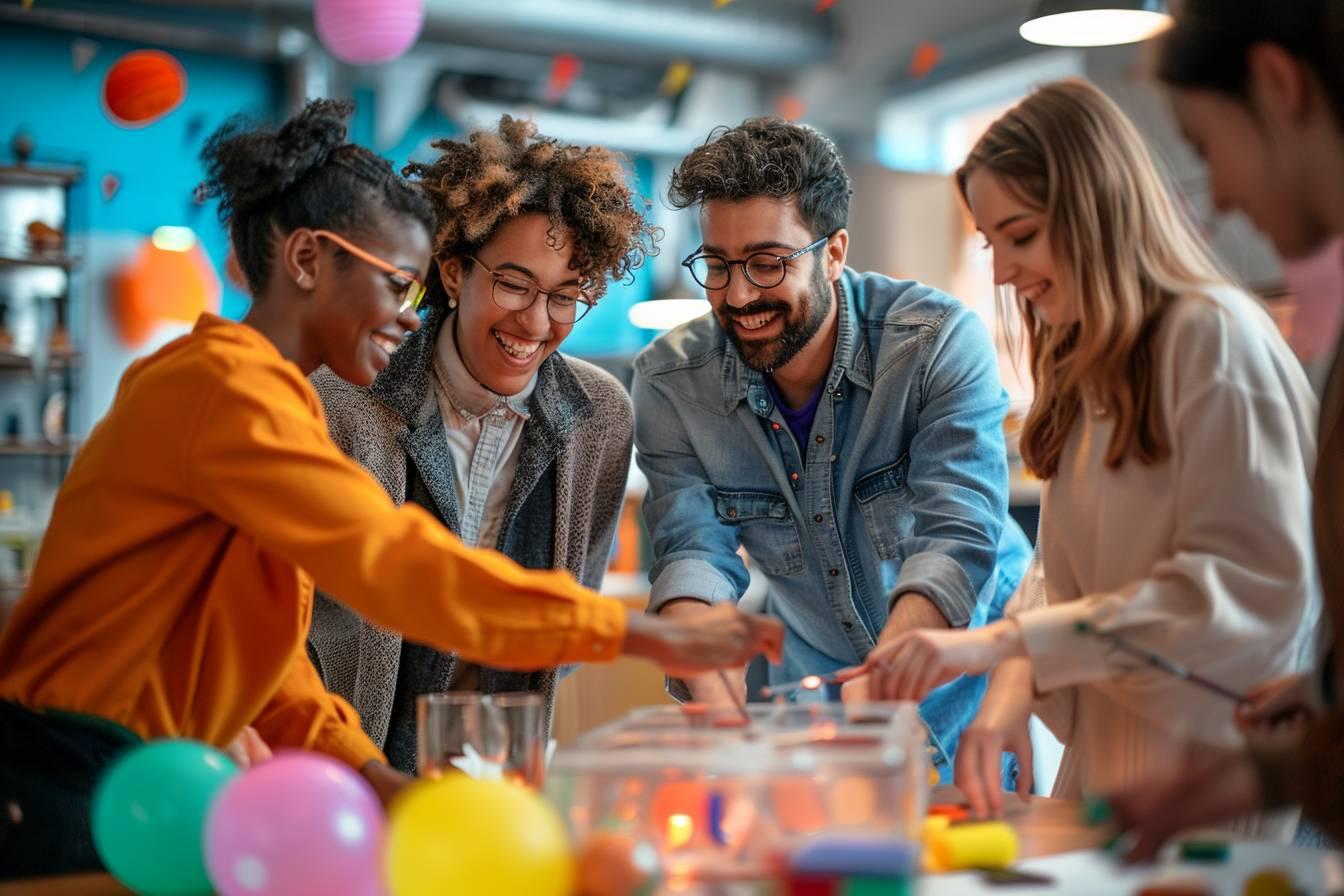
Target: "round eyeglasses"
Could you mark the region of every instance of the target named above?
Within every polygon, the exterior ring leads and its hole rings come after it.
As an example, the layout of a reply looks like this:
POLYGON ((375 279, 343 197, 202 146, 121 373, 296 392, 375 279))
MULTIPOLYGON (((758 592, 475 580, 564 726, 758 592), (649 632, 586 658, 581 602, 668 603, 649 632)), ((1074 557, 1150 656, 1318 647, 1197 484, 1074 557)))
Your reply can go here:
POLYGON ((494 269, 473 255, 468 255, 493 277, 492 298, 497 306, 507 311, 525 311, 533 305, 539 296, 545 296, 548 315, 553 322, 566 325, 575 323, 586 315, 595 304, 579 287, 563 287, 553 290, 545 290, 535 282, 520 275, 494 269))
POLYGON ((694 253, 683 261, 682 265, 690 270, 692 277, 704 288, 710 290, 722 290, 730 284, 732 266, 739 266, 750 283, 760 289, 768 289, 779 285, 785 279, 788 263, 822 246, 834 235, 834 231, 786 255, 764 252, 753 253, 744 259, 728 259, 718 254, 694 253))

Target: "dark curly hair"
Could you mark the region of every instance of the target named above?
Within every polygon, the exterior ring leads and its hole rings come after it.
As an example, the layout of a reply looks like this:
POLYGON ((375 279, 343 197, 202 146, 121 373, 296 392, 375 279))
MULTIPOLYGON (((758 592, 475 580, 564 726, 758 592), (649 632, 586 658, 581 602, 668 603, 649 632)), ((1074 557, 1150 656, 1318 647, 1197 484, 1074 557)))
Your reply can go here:
POLYGON ((852 188, 835 143, 811 127, 772 117, 748 119, 735 128, 719 127, 712 131, 704 144, 690 152, 672 174, 668 199, 675 208, 685 208, 712 200, 742 200, 760 197, 783 199, 796 197, 803 222, 819 237, 846 226, 852 188))
POLYGON ((229 229, 233 251, 253 296, 260 295, 270 276, 277 236, 304 226, 349 232, 370 226, 380 212, 389 212, 418 222, 432 231, 432 213, 425 199, 393 170, 389 163, 367 149, 347 142, 346 120, 353 110, 353 104, 326 99, 310 101, 303 110, 272 132, 243 116, 234 116, 210 137, 201 154, 207 177, 196 189, 198 200, 220 197, 219 218, 229 229))
MULTIPOLYGON (((402 173, 414 179, 433 207, 438 224, 434 240, 434 259, 458 258, 469 268, 469 256, 490 240, 502 224, 525 213, 542 213, 549 218, 548 244, 555 249, 572 242, 571 268, 579 273, 586 292, 594 301, 606 292, 606 279, 624 280, 650 256, 656 255, 661 229, 648 225, 628 184, 622 157, 602 147, 582 147, 539 136, 534 123, 504 115, 495 129, 473 129, 465 142, 442 138, 431 145, 442 153, 433 163, 408 163, 402 173)), ((426 303, 442 303, 446 298, 436 264, 431 266, 426 303)))

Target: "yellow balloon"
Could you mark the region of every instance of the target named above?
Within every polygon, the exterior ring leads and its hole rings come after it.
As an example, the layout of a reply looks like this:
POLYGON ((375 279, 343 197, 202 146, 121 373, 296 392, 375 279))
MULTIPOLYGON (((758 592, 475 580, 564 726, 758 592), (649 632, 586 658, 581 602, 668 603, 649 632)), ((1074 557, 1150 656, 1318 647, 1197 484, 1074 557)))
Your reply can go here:
POLYGON ((564 823, 553 807, 542 797, 518 785, 499 781, 484 781, 456 774, 439 779, 418 781, 397 800, 391 808, 386 859, 391 893, 401 896, 570 896, 574 885, 574 860, 564 823))

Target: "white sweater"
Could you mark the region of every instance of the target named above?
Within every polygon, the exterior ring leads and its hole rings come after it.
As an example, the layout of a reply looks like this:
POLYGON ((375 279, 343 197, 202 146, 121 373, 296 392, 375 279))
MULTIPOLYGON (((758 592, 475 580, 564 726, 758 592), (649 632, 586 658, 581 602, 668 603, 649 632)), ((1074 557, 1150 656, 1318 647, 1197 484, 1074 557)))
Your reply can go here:
POLYGON ((1185 739, 1232 746, 1239 742, 1231 701, 1163 673, 1075 627, 1081 621, 1155 652, 1240 693, 1265 679, 1311 668, 1320 606, 1310 525, 1310 477, 1315 455, 1316 398, 1300 365, 1258 302, 1236 289, 1224 288, 1175 299, 1159 334, 1157 387, 1173 451, 1167 461, 1148 467, 1129 459, 1116 471, 1103 464, 1113 424, 1091 404, 1076 422, 1061 456, 1058 474, 1044 489, 1037 560, 1008 610, 1023 630, 1039 694, 1036 711, 1066 747, 1054 795, 1074 797, 1130 785, 1172 766, 1185 739))

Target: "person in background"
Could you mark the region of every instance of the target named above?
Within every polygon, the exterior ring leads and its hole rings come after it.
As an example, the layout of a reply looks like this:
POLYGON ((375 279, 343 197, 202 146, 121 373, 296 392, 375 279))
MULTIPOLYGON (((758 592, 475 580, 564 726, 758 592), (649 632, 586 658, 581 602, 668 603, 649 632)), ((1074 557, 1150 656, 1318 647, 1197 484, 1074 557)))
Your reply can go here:
MULTIPOLYGON (((635 368, 636 458, 649 483, 644 509, 654 553, 650 610, 665 618, 696 619, 740 598, 749 581, 739 544, 766 580, 768 609, 788 626, 783 665, 769 670, 772 684, 854 666, 877 645, 920 627, 963 628, 997 616, 1029 563, 1030 543, 1007 515, 1008 481, 1003 425, 1007 402, 990 336, 972 311, 954 298, 928 286, 846 268, 850 182, 834 143, 809 127, 764 117, 719 130, 683 160, 670 182, 673 205, 698 208, 703 245, 684 263, 704 289, 714 312, 665 334, 637 357, 635 368)), ((970 678, 949 684, 926 699, 920 709, 938 747, 934 758, 947 777, 960 732, 977 710, 985 681, 970 678)), ((677 696, 724 704, 732 700, 718 675, 673 683, 677 696)), ((804 690, 799 699, 829 696, 804 690)))
MULTIPOLYGON (((1286 259, 1304 258, 1344 232, 1344 32, 1344 0, 1187 0, 1159 45, 1158 75, 1168 88, 1176 118, 1193 148, 1207 163, 1211 192, 1219 211, 1244 211, 1286 259)), ((1170 836, 1189 827, 1278 806, 1301 805, 1304 817, 1337 842, 1344 842, 1344 711, 1340 704, 1344 670, 1336 641, 1315 672, 1268 679, 1252 690, 1252 701, 1238 716, 1244 730, 1252 735, 1251 749, 1226 751, 1191 750, 1186 760, 1165 774, 1113 796, 1119 822, 1137 834, 1130 858, 1150 859, 1170 836), (1275 731, 1287 727, 1287 743, 1275 731)), ((1321 632, 1327 640, 1344 626, 1344 350, 1337 349, 1324 389, 1319 420, 1320 458, 1315 471, 1311 517, 1327 621, 1321 632)))
POLYGON ((528 572, 503 556, 469 549, 419 506, 396 507, 377 483, 330 441, 317 396, 305 377, 322 364, 353 383, 370 384, 418 321, 413 309, 422 294, 433 217, 423 198, 371 152, 346 142, 347 104, 316 100, 275 132, 230 122, 206 143, 204 196, 215 196, 254 301, 243 323, 203 314, 192 331, 128 368, 109 411, 79 452, 61 489, 30 584, 0 638, 0 803, 8 809, 0 878, 99 867, 89 828, 89 799, 101 771, 123 750, 145 738, 187 737, 220 747, 235 743, 249 723, 267 745, 324 752, 360 770, 386 801, 411 779, 389 768, 346 702, 326 691, 304 651, 315 580, 374 622, 473 661, 523 670, 626 654, 648 657, 681 674, 741 663, 760 651, 779 656, 780 623, 733 612, 698 621, 650 620, 577 584, 567 572, 528 572))
POLYGON ((1113 636, 1178 663, 1234 691, 1244 691, 1265 675, 1297 673, 1312 664, 1320 602, 1308 521, 1316 403, 1305 373, 1260 303, 1226 279, 1206 246, 1174 204, 1140 135, 1111 99, 1085 81, 1065 81, 1042 86, 990 126, 956 174, 960 191, 993 255, 994 282, 1017 308, 1029 351, 1035 393, 1020 436, 1023 461, 1044 483, 1037 561, 1004 620, 971 632, 913 631, 882 645, 868 660, 896 682, 889 696, 913 699, 955 675, 993 670, 988 693, 957 758, 956 779, 978 816, 1002 812, 1002 796, 993 773, 1005 748, 1030 767, 1029 717, 1035 711, 1066 746, 1053 795, 1074 798, 1124 787, 1180 760, 1186 738, 1230 747, 1241 743, 1231 702, 1149 666, 1110 640, 1113 636))
MULTIPOLYGON (((494 548, 526 568, 567 570, 589 589, 600 587, 623 500, 634 432, 630 400, 618 380, 593 365, 557 353, 563 341, 605 292, 607 277, 618 281, 643 262, 657 236, 638 210, 619 157, 604 148, 575 146, 538 136, 534 125, 505 116, 494 129, 472 131, 464 141, 437 141, 438 159, 406 168, 434 210, 436 225, 424 324, 401 345, 387 368, 368 387, 351 384, 324 367, 313 376, 333 441, 374 475, 396 503, 413 502, 427 509, 468 546, 494 548)), ((376 625, 334 599, 318 595, 308 646, 328 688, 351 702, 392 766, 414 774, 416 762, 416 695, 449 690, 534 691, 546 696, 548 724, 558 678, 555 668, 527 672, 479 666, 376 625)))

